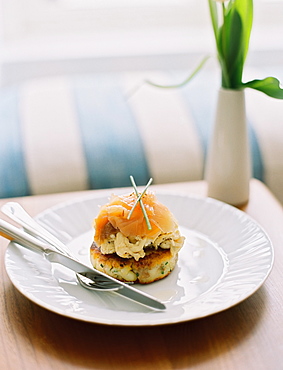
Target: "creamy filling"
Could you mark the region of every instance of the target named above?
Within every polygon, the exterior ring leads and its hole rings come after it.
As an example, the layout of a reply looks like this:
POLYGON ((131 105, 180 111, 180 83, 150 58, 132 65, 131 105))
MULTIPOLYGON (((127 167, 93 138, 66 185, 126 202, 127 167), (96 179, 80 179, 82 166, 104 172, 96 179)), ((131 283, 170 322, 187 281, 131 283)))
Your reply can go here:
POLYGON ((124 236, 120 231, 115 234, 110 234, 108 238, 100 245, 101 253, 104 254, 110 254, 115 253, 119 256, 123 258, 133 258, 137 261, 145 256, 145 248, 156 248, 170 249, 170 251, 173 256, 176 255, 183 245, 184 241, 184 237, 181 236, 178 229, 173 232, 161 234, 154 239, 145 237, 128 237, 124 236))

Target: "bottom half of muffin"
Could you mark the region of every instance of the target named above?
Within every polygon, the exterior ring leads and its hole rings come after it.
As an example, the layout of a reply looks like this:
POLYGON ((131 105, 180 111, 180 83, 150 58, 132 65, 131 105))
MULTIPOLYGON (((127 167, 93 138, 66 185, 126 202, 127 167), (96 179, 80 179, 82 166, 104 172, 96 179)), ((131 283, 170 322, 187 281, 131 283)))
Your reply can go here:
POLYGON ((161 279, 169 275, 175 267, 178 258, 178 254, 172 255, 170 249, 154 248, 147 248, 146 251, 145 256, 137 261, 133 258, 122 258, 115 253, 111 254, 102 254, 100 249, 94 242, 90 249, 90 259, 94 268, 112 277, 124 282, 131 282, 143 284, 147 284, 161 279))

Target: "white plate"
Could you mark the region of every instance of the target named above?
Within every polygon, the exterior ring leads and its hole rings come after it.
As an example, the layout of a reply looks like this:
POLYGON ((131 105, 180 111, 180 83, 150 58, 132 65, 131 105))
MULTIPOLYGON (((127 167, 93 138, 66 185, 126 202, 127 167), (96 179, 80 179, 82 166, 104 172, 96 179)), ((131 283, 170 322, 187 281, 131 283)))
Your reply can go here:
MULTIPOLYGON (((273 263, 273 248, 268 236, 260 226, 242 211, 213 199, 161 193, 157 192, 158 199, 168 207, 178 220, 182 232, 186 237, 186 241, 179 255, 178 264, 172 273, 163 280, 144 286, 136 286, 140 289, 163 301, 168 308, 161 312, 152 311, 112 293, 91 292, 78 285, 74 273, 63 267, 50 263, 37 254, 11 243, 8 246, 5 258, 6 270, 15 287, 30 300, 47 309, 65 316, 89 322, 113 325, 136 326, 168 324, 182 322, 207 316, 229 308, 249 297, 261 286, 269 274, 273 263)), ((51 231, 58 230, 56 236, 66 243, 71 251, 84 262, 89 264, 88 252, 93 238, 92 222, 98 211, 99 207, 108 201, 108 197, 95 197, 94 196, 58 205, 40 214, 37 219, 51 231)))

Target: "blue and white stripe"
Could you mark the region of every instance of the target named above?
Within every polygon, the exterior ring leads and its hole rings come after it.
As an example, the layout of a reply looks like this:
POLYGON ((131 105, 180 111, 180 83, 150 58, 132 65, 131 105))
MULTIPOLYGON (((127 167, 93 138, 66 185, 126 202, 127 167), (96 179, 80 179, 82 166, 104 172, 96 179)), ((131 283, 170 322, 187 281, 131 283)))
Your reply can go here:
MULTIPOLYGON (((155 183, 198 180, 203 178, 205 156, 212 128, 219 83, 217 74, 210 71, 203 71, 185 87, 180 89, 158 89, 143 83, 146 78, 158 83, 170 84, 180 80, 180 73, 150 72, 140 72, 61 77, 28 81, 20 86, 3 90, 0 95, 0 197, 8 197, 35 194, 126 186, 130 185, 129 176, 133 174, 139 186, 145 184, 149 177, 153 177, 155 183)), ((283 126, 282 101, 275 100, 256 92, 247 90, 246 98, 247 114, 249 125, 254 176, 264 181, 283 202, 283 126)))
MULTIPOLYGON (((203 153, 197 131, 190 113, 183 98, 176 89, 172 90, 155 88, 146 84, 142 84, 139 90, 128 98, 128 103, 132 110, 139 128, 145 151, 150 172, 156 183, 161 183, 201 179, 202 174, 203 160, 203 153)), ((166 80, 166 76, 155 72, 151 79, 166 80)), ((130 81, 131 75, 128 74, 126 84, 128 91, 132 91, 129 87, 134 83, 130 81)), ((142 82, 145 78, 145 74, 138 79, 142 82)))
POLYGON ((29 181, 26 171, 25 160, 25 156, 22 138, 22 128, 19 113, 19 91, 13 88, 6 91, 1 92, 0 97, 0 197, 21 196, 30 194, 29 181))
POLYGON ((83 148, 80 137, 80 131, 76 117, 75 104, 69 79, 63 78, 57 78, 50 81, 37 80, 24 85, 21 89, 20 113, 22 128, 22 136, 25 158, 26 171, 29 181, 30 189, 32 194, 40 194, 88 188, 88 175, 84 155, 83 148))
POLYGON ((86 76, 74 80, 74 94, 76 103, 77 119, 79 123, 82 143, 84 148, 85 158, 89 176, 89 184, 91 188, 108 188, 118 186, 125 186, 129 185, 129 174, 133 175, 138 183, 145 183, 149 177, 149 173, 143 145, 141 140, 137 123, 129 105, 125 104, 125 98, 119 78, 113 78, 106 76, 100 76, 92 77, 86 76))

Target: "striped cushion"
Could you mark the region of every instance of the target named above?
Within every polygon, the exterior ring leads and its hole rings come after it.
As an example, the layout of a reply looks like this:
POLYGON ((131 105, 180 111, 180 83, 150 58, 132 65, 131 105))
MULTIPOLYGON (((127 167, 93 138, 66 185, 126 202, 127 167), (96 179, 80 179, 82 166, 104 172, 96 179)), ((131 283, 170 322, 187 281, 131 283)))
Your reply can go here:
MULTIPOLYGON (((64 76, 28 81, 19 86, 3 90, 0 95, 0 156, 0 197, 7 197, 67 191, 104 188, 126 186, 130 185, 129 175, 133 175, 139 185, 145 184, 150 176, 154 178, 155 183, 196 180, 203 179, 204 160, 211 131, 219 83, 218 74, 210 71, 200 73, 192 82, 182 89, 157 89, 143 82, 147 79, 164 84, 176 83, 186 77, 183 72, 150 72, 141 72, 71 76, 64 76)), ((267 97, 262 94, 247 90, 247 111, 253 160, 253 173, 255 177, 265 181, 279 198, 283 200, 283 148, 282 102, 267 97)))

